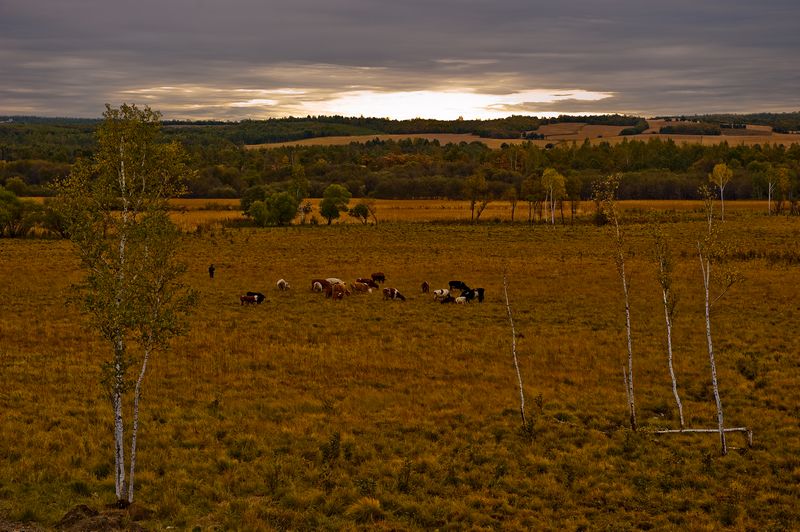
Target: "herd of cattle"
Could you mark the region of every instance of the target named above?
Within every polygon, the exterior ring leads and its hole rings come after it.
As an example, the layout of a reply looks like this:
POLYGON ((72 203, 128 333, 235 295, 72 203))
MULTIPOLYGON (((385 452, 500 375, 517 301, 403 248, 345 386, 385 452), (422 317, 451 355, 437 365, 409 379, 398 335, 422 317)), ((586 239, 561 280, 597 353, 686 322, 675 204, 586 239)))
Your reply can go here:
MULTIPOLYGON (((339 278, 311 279, 311 291, 323 294, 333 300, 342 300, 346 296, 356 293, 371 293, 373 289, 379 289, 381 284, 385 283, 387 277, 381 272, 377 272, 368 277, 362 277, 349 284, 339 278)), ((425 281, 421 284, 421 291, 425 294, 433 293, 433 299, 443 304, 453 303, 458 304, 465 304, 475 300, 483 303, 485 294, 484 288, 471 288, 462 281, 455 280, 449 282, 448 288, 444 288, 431 291, 429 282, 425 281), (457 289, 459 294, 455 295, 457 289)), ((259 292, 248 292, 244 295, 239 296, 241 305, 261 304, 266 298, 264 294, 259 292)), ((405 301, 406 297, 395 288, 385 287, 382 290, 384 300, 394 300, 405 301)), ((276 284, 278 290, 285 291, 291 288, 290 284, 284 279, 279 279, 276 284)))

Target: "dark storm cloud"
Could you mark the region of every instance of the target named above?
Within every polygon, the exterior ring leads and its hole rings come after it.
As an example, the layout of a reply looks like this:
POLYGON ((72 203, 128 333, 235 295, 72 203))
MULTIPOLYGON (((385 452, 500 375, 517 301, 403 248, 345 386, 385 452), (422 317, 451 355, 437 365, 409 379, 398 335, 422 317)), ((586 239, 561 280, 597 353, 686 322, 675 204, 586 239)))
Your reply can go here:
POLYGON ((798 68, 800 4, 793 0, 724 0, 655 2, 643 0, 571 0, 555 2, 524 0, 409 0, 402 2, 367 0, 297 0, 289 2, 246 0, 141 0, 135 3, 103 0, 1 0, 0 5, 0 114, 97 116, 106 102, 136 101, 162 110, 167 117, 257 117, 315 113, 343 94, 430 91, 470 91, 499 98, 490 108, 519 112, 626 112, 650 114, 725 111, 796 110, 800 107, 798 68), (560 101, 502 101, 503 96, 543 89, 565 94, 560 101), (569 98, 576 90, 614 95, 594 102, 569 98))

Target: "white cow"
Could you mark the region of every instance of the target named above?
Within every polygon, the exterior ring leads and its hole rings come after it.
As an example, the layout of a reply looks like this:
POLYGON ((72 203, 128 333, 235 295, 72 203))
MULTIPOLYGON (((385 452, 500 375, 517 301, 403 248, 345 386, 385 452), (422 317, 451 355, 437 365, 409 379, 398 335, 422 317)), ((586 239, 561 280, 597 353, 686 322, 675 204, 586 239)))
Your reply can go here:
POLYGON ((433 291, 433 295, 434 301, 439 301, 443 300, 450 295, 450 291, 447 289, 438 289, 433 291))

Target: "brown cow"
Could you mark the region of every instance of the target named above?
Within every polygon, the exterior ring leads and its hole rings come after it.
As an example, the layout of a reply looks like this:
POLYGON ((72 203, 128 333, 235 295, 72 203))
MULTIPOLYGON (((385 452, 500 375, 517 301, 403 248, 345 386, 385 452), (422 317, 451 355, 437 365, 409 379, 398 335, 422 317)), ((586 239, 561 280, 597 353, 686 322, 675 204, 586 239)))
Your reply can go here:
POLYGON ((338 284, 333 284, 331 288, 332 296, 331 296, 333 300, 341 300, 345 295, 349 295, 351 293, 347 289, 345 285, 336 283, 338 284))
POLYGON ((356 292, 362 292, 371 293, 372 289, 372 288, 365 283, 356 281, 352 285, 353 291, 356 292))
POLYGON ((430 286, 428 282, 427 281, 423 281, 421 285, 421 291, 426 294, 430 292, 430 286))
POLYGON ((371 273, 371 278, 377 283, 384 283, 386 279, 385 274, 382 272, 371 273))
POLYGON ((260 303, 259 302, 259 300, 257 296, 253 295, 242 295, 240 296, 240 300, 241 306, 242 306, 246 304, 251 305, 260 303))
POLYGON ((384 300, 399 300, 404 301, 407 299, 395 288, 384 288, 383 291, 384 300))

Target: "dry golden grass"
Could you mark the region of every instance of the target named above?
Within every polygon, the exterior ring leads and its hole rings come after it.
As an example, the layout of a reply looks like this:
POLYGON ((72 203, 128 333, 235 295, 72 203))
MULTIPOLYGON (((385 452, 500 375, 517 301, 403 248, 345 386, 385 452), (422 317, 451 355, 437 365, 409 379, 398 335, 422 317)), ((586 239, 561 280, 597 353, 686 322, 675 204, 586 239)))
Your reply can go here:
MULTIPOLYGON (((393 200, 379 199, 371 200, 376 206, 379 223, 392 222, 470 222, 469 202, 458 200, 393 200)), ((239 200, 180 199, 169 202, 179 207, 170 213, 171 218, 184 231, 193 231, 200 226, 211 228, 246 219, 239 209, 239 200), (213 207, 221 210, 208 210, 213 207)), ((685 200, 681 201, 667 200, 632 200, 619 203, 621 210, 636 213, 655 211, 667 214, 682 215, 701 212, 703 206, 701 201, 685 200)), ((479 220, 494 222, 511 220, 511 204, 500 200, 489 203, 479 220)), ((726 211, 745 212, 767 212, 767 202, 759 200, 739 200, 726 202, 726 211)), ((577 207, 577 217, 591 216, 595 211, 594 202, 582 200, 577 207)), ((526 222, 528 215, 528 202, 518 202, 514 218, 518 222, 526 222)), ((342 213, 339 219, 334 220, 333 224, 361 224, 360 220, 342 213)), ((327 222, 318 215, 320 199, 310 199, 315 217, 321 225, 327 222)), ((568 201, 564 206, 565 221, 570 222, 570 207, 568 201)), ((361 199, 355 198, 350 201, 351 206, 361 199)), ((556 216, 560 223, 560 211, 556 216)), ((293 223, 299 223, 299 217, 293 223)))
MULTIPOLYGON (((758 259, 736 262, 748 279, 726 297, 713 317, 722 395, 728 425, 752 425, 757 445, 719 458, 714 435, 656 438, 648 430, 676 426, 663 345, 663 320, 645 226, 627 225, 635 256, 631 259, 636 395, 642 429, 637 435, 626 429, 626 409, 620 369, 624 354, 624 313, 606 232, 589 224, 550 227, 502 224, 380 223, 377 227, 346 224, 265 229, 212 229, 186 236, 187 281, 201 293, 190 335, 153 360, 145 385, 137 499, 155 512, 147 527, 190 529, 494 528, 519 529, 792 529, 800 522, 797 488, 800 468, 800 367, 796 362, 800 339, 795 333, 800 293, 795 263, 758 259), (333 302, 309 291, 310 278, 333 275, 349 280, 378 270, 409 298, 406 302, 385 302, 375 293, 333 302), (500 294, 504 267, 508 272, 533 439, 520 434, 508 323, 500 294), (440 305, 417 291, 422 279, 440 288, 453 278, 487 288, 485 304, 440 305), (237 295, 247 290, 264 291, 269 299, 261 306, 241 307, 237 295), (273 285, 282 276, 294 289, 282 294, 273 285), (209 280, 205 269, 213 261, 217 278, 209 280)), ((98 383, 100 363, 108 353, 65 297, 81 275, 68 242, 3 239, 0 243, 0 339, 0 518, 53 524, 74 504, 102 505, 113 500, 111 411, 98 383)), ((714 426, 714 411, 710 391, 694 243, 703 223, 696 215, 677 220, 665 214, 666 229, 677 254, 676 288, 681 296, 675 332, 676 367, 690 426, 714 426)), ((796 252, 798 220, 731 209, 724 227, 743 256, 796 252)))

